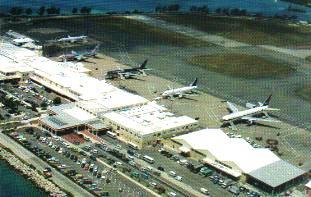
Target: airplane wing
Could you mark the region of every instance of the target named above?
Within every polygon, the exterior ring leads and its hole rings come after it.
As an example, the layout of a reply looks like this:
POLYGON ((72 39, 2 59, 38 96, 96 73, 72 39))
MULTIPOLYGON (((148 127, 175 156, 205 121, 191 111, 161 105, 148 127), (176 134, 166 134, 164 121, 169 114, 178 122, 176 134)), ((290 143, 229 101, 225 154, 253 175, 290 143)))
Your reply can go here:
POLYGON ((262 122, 280 122, 280 121, 275 119, 269 118, 257 118, 255 117, 245 116, 240 119, 251 121, 257 122, 255 121, 262 122))
POLYGON ((239 111, 236 106, 232 103, 227 101, 227 103, 229 110, 233 113, 238 112, 239 111))

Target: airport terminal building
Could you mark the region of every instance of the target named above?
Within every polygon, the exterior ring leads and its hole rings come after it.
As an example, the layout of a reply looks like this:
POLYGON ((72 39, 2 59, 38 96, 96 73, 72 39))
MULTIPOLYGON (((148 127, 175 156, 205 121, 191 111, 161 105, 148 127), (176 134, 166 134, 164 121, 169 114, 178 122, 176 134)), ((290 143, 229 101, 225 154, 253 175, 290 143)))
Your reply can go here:
POLYGON ((90 70, 84 67, 83 63, 61 62, 56 62, 41 56, 33 51, 5 42, 1 43, 0 60, 6 63, 0 64, 0 76, 19 80, 26 78, 38 83, 71 100, 73 103, 49 108, 48 116, 40 118, 39 125, 48 130, 56 134, 64 134, 70 132, 75 132, 85 130, 95 133, 112 129, 120 139, 130 143, 134 143, 140 147, 153 143, 162 138, 170 137, 180 133, 187 132, 198 126, 198 122, 187 116, 176 116, 165 108, 142 97, 120 89, 108 83, 104 80, 99 80, 89 75, 90 70))
POLYGON ((253 148, 246 140, 239 138, 230 138, 220 129, 204 129, 202 130, 179 136, 173 138, 173 141, 180 145, 180 152, 189 152, 194 151, 202 156, 202 161, 211 167, 228 175, 236 179, 243 177, 251 184, 261 188, 266 191, 271 192, 280 192, 287 188, 291 185, 300 181, 306 172, 298 168, 287 162, 282 160, 267 148, 253 148))

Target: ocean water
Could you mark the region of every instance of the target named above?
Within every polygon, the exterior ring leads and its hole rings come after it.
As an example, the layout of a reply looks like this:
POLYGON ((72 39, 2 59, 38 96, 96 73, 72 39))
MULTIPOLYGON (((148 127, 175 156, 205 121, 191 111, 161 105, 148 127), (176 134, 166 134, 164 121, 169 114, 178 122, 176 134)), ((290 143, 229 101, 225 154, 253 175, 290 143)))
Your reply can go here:
POLYGON ((28 180, 8 165, 4 160, 0 160, 0 196, 3 197, 42 197, 49 196, 46 194, 41 190, 36 187, 32 182, 28 180))
POLYGON ((223 8, 237 8, 246 9, 250 12, 257 13, 255 12, 260 12, 266 15, 285 14, 290 15, 294 15, 298 16, 302 20, 311 20, 311 9, 303 6, 298 5, 294 5, 294 7, 305 9, 305 13, 292 12, 286 11, 290 3, 277 0, 85 0, 81 1, 71 0, 0 0, 0 11, 7 11, 10 7, 14 6, 29 7, 36 9, 43 5, 47 7, 51 6, 55 6, 61 8, 61 13, 70 13, 73 7, 80 8, 86 6, 91 7, 94 13, 100 13, 112 11, 117 11, 121 12, 126 11, 131 11, 136 9, 147 12, 152 12, 157 5, 179 4, 181 6, 181 10, 189 10, 190 7, 194 5, 198 6, 203 5, 207 5, 212 11, 220 7, 223 8))

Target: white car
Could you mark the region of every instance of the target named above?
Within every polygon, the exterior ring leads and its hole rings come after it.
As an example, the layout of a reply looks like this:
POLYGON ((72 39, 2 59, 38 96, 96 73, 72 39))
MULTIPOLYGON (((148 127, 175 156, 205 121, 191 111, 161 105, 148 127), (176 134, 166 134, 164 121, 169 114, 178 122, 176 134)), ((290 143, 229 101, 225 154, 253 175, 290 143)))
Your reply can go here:
POLYGON ((148 183, 153 187, 156 187, 157 185, 157 183, 153 182, 148 183))
POLYGON ((169 175, 173 177, 175 177, 177 175, 176 172, 172 171, 169 171, 169 175))
POLYGON ((173 192, 171 192, 167 194, 169 195, 167 196, 176 197, 177 195, 177 194, 173 192))
POLYGON ((180 176, 176 176, 175 179, 179 181, 182 181, 182 177, 180 176))

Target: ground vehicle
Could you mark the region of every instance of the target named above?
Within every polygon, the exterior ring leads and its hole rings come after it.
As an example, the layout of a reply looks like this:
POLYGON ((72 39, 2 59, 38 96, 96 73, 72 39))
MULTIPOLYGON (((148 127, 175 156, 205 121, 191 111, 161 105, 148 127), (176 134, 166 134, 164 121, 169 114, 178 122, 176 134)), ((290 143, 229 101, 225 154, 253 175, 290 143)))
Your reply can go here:
POLYGON ((164 168, 160 166, 157 168, 157 169, 161 171, 164 171, 164 168))
POLYGON ((143 161, 144 160, 149 163, 153 164, 154 163, 154 159, 148 156, 149 155, 144 155, 143 157, 143 161))
POLYGON ((128 142, 128 146, 133 149, 137 150, 138 149, 138 145, 135 144, 131 142, 128 142))
POLYGON ((209 195, 209 191, 208 190, 204 188, 200 188, 200 191, 204 194, 209 195))
POLYGON ((112 138, 116 138, 118 136, 116 134, 110 131, 107 131, 107 135, 112 138))
POLYGON ((171 193, 168 193, 168 196, 174 197, 178 195, 177 194, 173 192, 169 192, 171 193))
POLYGON ((175 179, 179 181, 182 181, 182 177, 180 176, 176 176, 175 179))
POLYGON ((173 177, 175 177, 177 175, 176 172, 172 171, 169 171, 169 175, 173 177))

